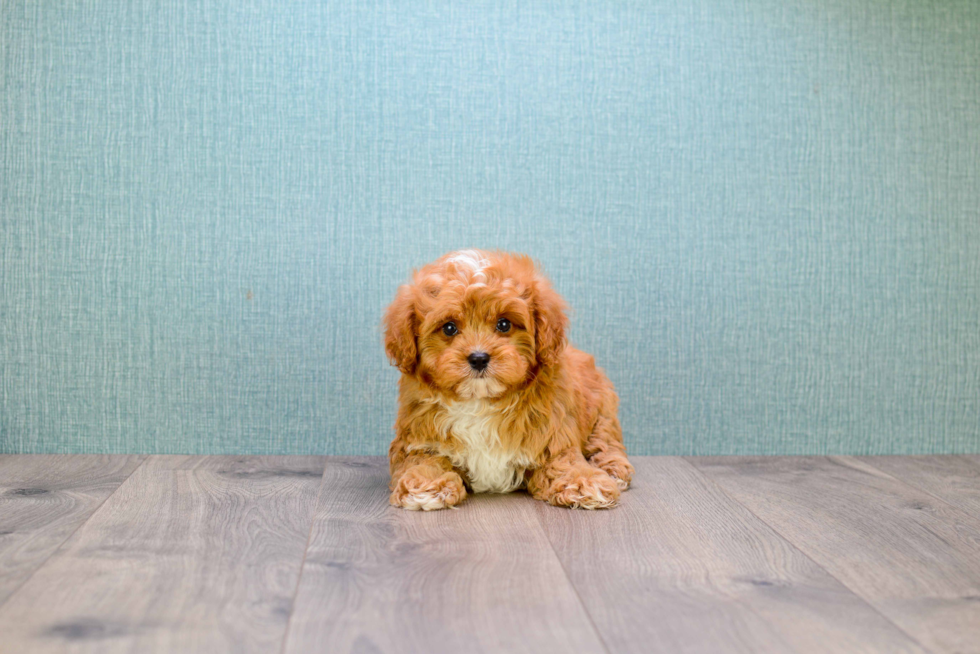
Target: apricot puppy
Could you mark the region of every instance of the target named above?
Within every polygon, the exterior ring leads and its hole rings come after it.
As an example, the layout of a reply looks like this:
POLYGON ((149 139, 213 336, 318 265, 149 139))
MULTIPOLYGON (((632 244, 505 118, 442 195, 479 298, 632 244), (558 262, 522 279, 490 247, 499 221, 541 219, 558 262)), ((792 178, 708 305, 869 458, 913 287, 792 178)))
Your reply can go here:
POLYGON ((446 255, 415 272, 411 283, 400 287, 385 316, 385 347, 390 360, 401 372, 398 415, 390 448, 391 504, 405 509, 429 511, 458 505, 471 492, 508 492, 525 487, 533 497, 557 506, 593 509, 612 507, 630 483, 634 470, 628 462, 617 415, 618 397, 611 383, 590 356, 567 344, 565 303, 527 256, 476 250, 463 250, 446 255))

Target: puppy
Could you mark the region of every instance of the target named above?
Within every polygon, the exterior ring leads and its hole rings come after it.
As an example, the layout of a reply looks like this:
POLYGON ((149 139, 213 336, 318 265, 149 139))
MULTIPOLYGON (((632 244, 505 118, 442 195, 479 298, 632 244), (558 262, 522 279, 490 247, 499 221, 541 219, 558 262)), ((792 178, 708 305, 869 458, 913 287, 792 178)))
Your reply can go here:
POLYGON ((528 256, 464 249, 447 255, 415 272, 411 283, 400 287, 385 316, 385 347, 390 360, 401 372, 398 415, 389 452, 391 476, 390 504, 407 509, 426 511, 456 506, 471 492, 508 492, 525 487, 534 498, 559 506, 597 510, 613 506, 630 483, 635 469, 628 462, 617 415, 618 397, 612 384, 590 356, 566 344, 566 306, 528 256))

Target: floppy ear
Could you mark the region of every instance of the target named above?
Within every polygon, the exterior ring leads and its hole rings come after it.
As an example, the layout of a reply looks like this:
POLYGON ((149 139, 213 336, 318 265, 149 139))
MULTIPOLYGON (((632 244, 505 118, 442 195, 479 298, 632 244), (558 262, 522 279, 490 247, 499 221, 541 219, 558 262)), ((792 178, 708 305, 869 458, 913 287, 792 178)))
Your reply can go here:
POLYGON ((565 312, 565 304, 560 295, 551 288, 547 281, 539 278, 535 281, 533 299, 534 309, 536 356, 541 366, 550 366, 556 364, 566 345, 566 338, 565 334, 568 322, 565 312))
POLYGON ((384 321, 385 325, 385 349, 391 363, 398 367, 400 371, 406 374, 412 374, 416 368, 417 360, 417 346, 415 300, 415 292, 413 286, 403 285, 399 289, 395 299, 387 309, 384 321))

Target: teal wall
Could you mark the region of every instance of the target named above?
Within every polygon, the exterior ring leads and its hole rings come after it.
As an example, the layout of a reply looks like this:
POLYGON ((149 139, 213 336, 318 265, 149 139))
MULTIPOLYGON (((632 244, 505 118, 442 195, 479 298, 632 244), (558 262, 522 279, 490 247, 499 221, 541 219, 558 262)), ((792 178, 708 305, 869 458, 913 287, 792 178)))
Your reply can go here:
POLYGON ((690 2, 327 2, 322 0, 80 1, 3 0, 0 14, 0 452, 383 453, 391 436, 397 379, 380 346, 380 313, 410 269, 453 248, 476 246, 526 251, 541 261, 574 308, 573 341, 596 354, 620 390, 627 445, 642 454, 979 452, 980 448, 980 2, 908 0, 694 0, 690 2))

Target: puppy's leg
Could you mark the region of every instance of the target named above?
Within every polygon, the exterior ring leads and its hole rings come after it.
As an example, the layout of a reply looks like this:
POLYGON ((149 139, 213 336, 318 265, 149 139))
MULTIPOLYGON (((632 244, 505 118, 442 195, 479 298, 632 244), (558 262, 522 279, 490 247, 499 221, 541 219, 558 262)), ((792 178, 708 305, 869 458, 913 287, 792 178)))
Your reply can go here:
POLYGON ((576 446, 556 454, 542 466, 534 471, 528 480, 527 487, 532 496, 553 505, 573 508, 596 509, 613 507, 619 498, 621 492, 616 481, 604 471, 589 464, 576 446))
POLYGON ((584 454, 590 464, 603 470, 616 480, 620 490, 625 490, 629 487, 634 473, 634 469, 627 459, 625 447, 622 441, 622 434, 620 425, 614 410, 611 415, 600 413, 595 426, 585 445, 584 454))
POLYGON ((406 454, 402 452, 398 456, 392 455, 391 460, 390 505, 411 510, 429 511, 455 506, 464 500, 467 494, 463 480, 446 457, 422 453, 406 454))

